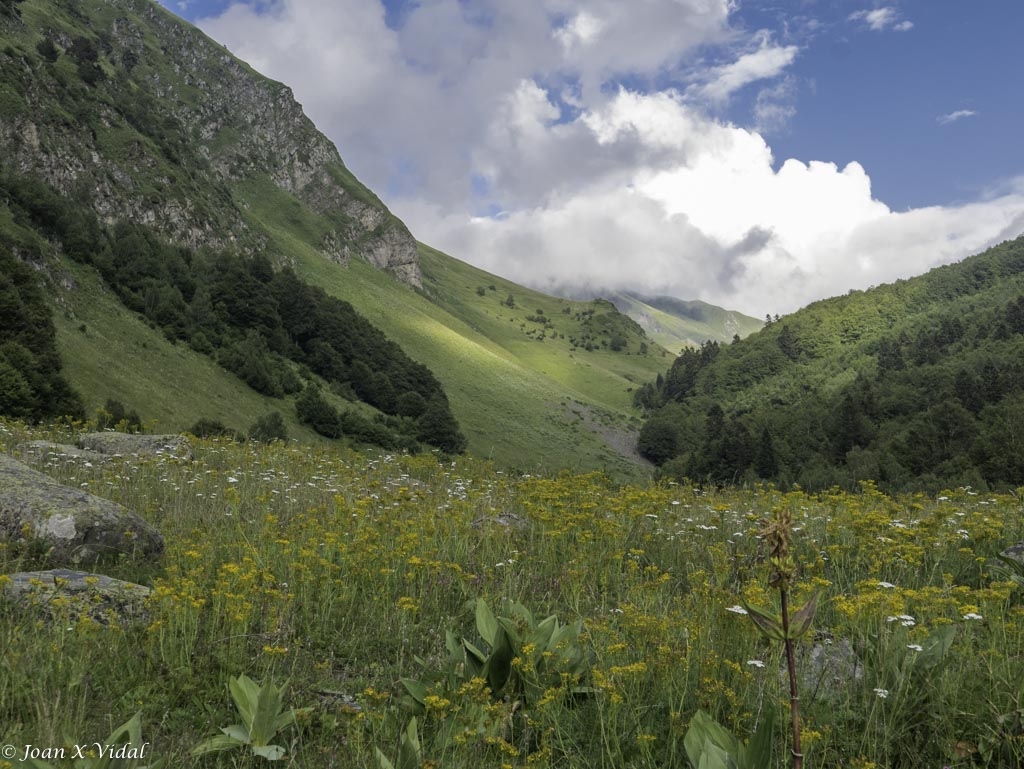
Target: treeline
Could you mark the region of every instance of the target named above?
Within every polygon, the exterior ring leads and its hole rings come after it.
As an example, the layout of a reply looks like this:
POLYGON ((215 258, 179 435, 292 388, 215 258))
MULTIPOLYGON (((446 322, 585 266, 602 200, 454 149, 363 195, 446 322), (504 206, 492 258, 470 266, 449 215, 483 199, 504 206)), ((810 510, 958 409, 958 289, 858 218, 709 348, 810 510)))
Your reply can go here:
POLYGON ((317 394, 314 373, 341 398, 367 403, 382 413, 376 423, 355 412, 339 412, 324 401, 336 418, 312 417, 299 398, 298 416, 328 437, 348 436, 392 448, 415 448, 419 440, 455 454, 466 447, 439 381, 424 365, 417 363, 355 311, 351 305, 301 281, 290 268, 277 270, 262 254, 244 257, 228 251, 201 249, 197 251, 166 242, 147 226, 125 222, 103 228, 89 209, 74 203, 35 178, 5 174, 0 175, 0 191, 16 222, 60 243, 69 258, 94 266, 126 307, 142 315, 172 342, 182 342, 211 357, 257 391, 275 398, 301 393, 307 402, 317 394))
POLYGON ((937 491, 944 487, 1013 488, 1024 485, 1024 238, 917 278, 821 302, 769 324, 762 332, 725 346, 711 342, 683 352, 665 375, 637 390, 635 400, 649 415, 639 437, 639 452, 659 466, 660 475, 718 484, 766 481, 818 490, 835 485, 852 488, 861 480, 873 480, 883 489, 937 491))
POLYGON ((36 421, 64 416, 83 417, 84 411, 81 399, 62 375, 60 357, 56 347, 56 334, 50 308, 36 272, 13 256, 11 242, 0 233, 0 414, 36 421))

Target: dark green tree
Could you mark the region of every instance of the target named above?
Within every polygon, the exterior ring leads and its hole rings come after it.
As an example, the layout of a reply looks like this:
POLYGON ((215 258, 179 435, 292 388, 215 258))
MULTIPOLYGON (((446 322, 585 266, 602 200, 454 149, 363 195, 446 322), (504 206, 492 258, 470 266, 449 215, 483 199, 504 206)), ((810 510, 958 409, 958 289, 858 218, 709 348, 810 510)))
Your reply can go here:
POLYGON ((435 396, 429 400, 424 411, 416 421, 417 431, 416 435, 419 440, 436 447, 449 454, 459 454, 465 450, 467 443, 465 436, 461 432, 457 422, 451 412, 447 402, 440 396, 435 396))
POLYGON ((296 413, 300 422, 308 425, 318 433, 327 437, 335 439, 340 438, 342 434, 342 428, 338 411, 328 403, 317 386, 309 383, 296 400, 296 413))
POLYGON ((678 433, 675 424, 668 419, 647 419, 639 433, 637 448, 638 452, 641 456, 657 465, 661 465, 678 454, 679 448, 678 433))

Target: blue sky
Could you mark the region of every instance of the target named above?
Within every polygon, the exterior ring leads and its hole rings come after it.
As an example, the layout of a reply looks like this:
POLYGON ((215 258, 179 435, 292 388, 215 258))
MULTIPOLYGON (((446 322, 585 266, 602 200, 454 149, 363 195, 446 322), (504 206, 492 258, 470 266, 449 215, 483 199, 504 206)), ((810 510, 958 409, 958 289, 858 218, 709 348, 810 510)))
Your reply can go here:
POLYGON ((320 129, 336 143, 346 163, 406 221, 417 237, 460 258, 534 287, 555 291, 585 285, 698 298, 754 314, 787 312, 816 299, 917 274, 1024 232, 1024 58, 1018 54, 1024 4, 1016 0, 630 0, 258 0, 231 4, 217 0, 162 0, 168 8, 196 24, 263 73, 288 84, 320 129))

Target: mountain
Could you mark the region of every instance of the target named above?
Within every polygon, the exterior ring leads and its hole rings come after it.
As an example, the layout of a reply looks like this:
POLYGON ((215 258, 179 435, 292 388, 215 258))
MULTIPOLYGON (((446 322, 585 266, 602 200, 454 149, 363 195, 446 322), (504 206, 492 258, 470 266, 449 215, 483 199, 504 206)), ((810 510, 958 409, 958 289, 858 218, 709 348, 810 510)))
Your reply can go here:
MULTIPOLYGON (((282 415, 290 435, 306 440, 336 439, 401 448, 419 443, 455 451, 462 447, 511 467, 604 469, 624 478, 647 472, 634 447, 640 414, 632 404, 634 388, 667 369, 672 357, 635 323, 606 301, 573 301, 545 296, 471 267, 419 243, 378 198, 352 175, 329 140, 317 131, 285 85, 264 78, 212 40, 149 0, 5 0, 0 6, 0 257, 33 268, 54 328, 35 353, 5 334, 0 351, 0 390, 17 398, 32 390, 35 412, 59 413, 67 384, 79 393, 84 416, 111 401, 137 411, 147 425, 160 430, 185 430, 202 419, 238 430, 275 411, 282 415), (33 391, 29 378, 58 356, 64 367, 33 391)), ((39 299, 21 282, 0 287, 12 317, 37 316, 39 299)))
POLYGON ((637 402, 649 410, 640 438, 641 453, 658 464, 663 475, 719 483, 764 480, 818 489, 870 480, 887 490, 938 490, 955 486, 1011 489, 1024 484, 1024 238, 1020 237, 953 265, 942 266, 920 277, 820 301, 767 325, 763 330, 732 344, 709 343, 683 352, 666 376, 637 390, 637 402))
POLYGON ((617 309, 635 320, 653 340, 665 348, 674 351, 689 347, 695 347, 707 341, 730 342, 735 336, 744 337, 762 328, 764 321, 697 300, 684 300, 667 296, 645 296, 630 292, 619 292, 607 297, 617 309))

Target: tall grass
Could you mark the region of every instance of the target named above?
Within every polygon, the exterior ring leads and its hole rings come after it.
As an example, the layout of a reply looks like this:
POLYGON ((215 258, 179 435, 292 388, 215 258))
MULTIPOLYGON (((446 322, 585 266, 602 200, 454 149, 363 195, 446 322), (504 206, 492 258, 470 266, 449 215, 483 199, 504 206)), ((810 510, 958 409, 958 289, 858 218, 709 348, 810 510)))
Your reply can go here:
MULTIPOLYGON (((426 767, 687 767, 681 738, 699 708, 739 735, 750 735, 769 709, 785 724, 790 700, 778 653, 735 608, 742 602, 770 607, 768 553, 757 535, 759 517, 784 507, 794 519, 795 603, 823 590, 815 627, 796 652, 813 682, 801 684, 802 749, 807 767, 1019 765, 1024 755, 1021 728, 1024 608, 1013 583, 994 580, 987 565, 1004 546, 1024 538, 1020 498, 957 489, 939 496, 892 499, 866 485, 859 494, 784 492, 769 488, 709 492, 687 486, 617 486, 601 475, 512 476, 476 460, 344 453, 294 444, 257 445, 205 440, 196 445, 196 460, 117 458, 98 464, 52 454, 31 462, 57 479, 120 502, 161 528, 168 550, 159 563, 113 562, 104 573, 153 586, 146 620, 125 627, 82 619, 46 621, 21 604, 0 603, 0 742, 17 746, 93 742, 141 710, 145 738, 175 766, 255 765, 263 759, 227 753, 192 759, 189 749, 238 719, 228 694, 228 680, 241 674, 286 685, 286 705, 315 708, 289 736, 291 755, 299 767, 377 767, 374 748, 393 756, 411 717, 401 703, 402 678, 425 679, 446 660, 446 630, 483 646, 474 626, 474 606, 480 597, 497 611, 516 600, 540 617, 583 622, 582 643, 591 657, 584 696, 572 693, 568 679, 524 706, 488 694, 481 680, 434 699, 417 726, 426 767), (852 650, 857 665, 815 678, 807 659, 837 648, 852 650), (914 664, 926 649, 935 664, 914 664), (936 633, 950 641, 935 650, 936 633), (528 738, 511 725, 527 724, 528 738)), ((29 438, 71 439, 67 430, 32 431, 16 423, 1 423, 0 448, 10 452, 29 438)), ((48 565, 8 544, 0 549, 0 574, 48 565)), ((785 766, 786 737, 779 730, 775 761, 785 766)))

